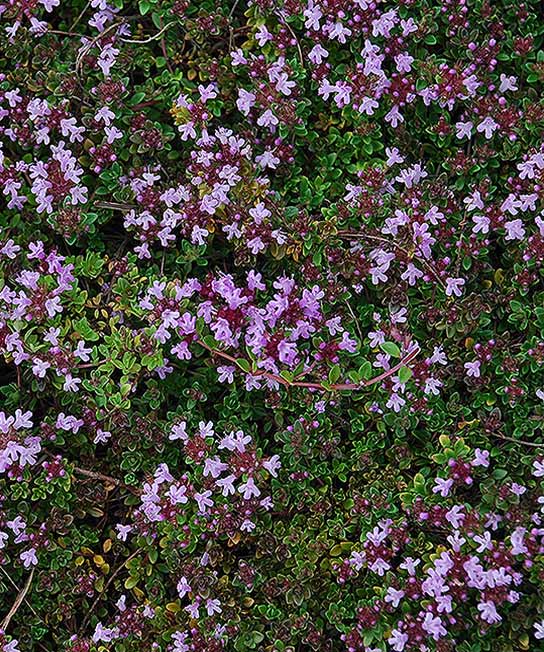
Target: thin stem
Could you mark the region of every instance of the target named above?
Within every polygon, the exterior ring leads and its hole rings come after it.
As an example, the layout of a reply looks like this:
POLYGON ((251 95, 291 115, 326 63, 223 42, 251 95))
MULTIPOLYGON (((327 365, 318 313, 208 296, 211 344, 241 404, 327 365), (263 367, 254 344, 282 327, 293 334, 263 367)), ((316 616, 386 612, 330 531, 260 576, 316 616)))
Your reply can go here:
POLYGON ((518 439, 504 435, 500 433, 491 433, 493 436, 503 440, 512 442, 520 445, 524 445, 532 447, 537 447, 542 448, 544 447, 544 443, 529 442, 529 441, 518 439))
POLYGON ((126 489, 135 495, 141 495, 139 490, 124 483, 117 479, 107 475, 97 472, 77 467, 73 467, 74 472, 89 478, 102 480, 109 483, 115 485, 113 486, 121 487, 126 489))
MULTIPOLYGON (((410 363, 420 353, 420 349, 417 345, 413 350, 408 353, 397 365, 377 376, 369 380, 358 383, 338 383, 332 384, 326 388, 322 383, 314 382, 292 381, 287 380, 279 375, 261 370, 246 372, 253 376, 263 377, 268 378, 286 387, 301 387, 309 389, 336 391, 359 390, 373 385, 382 381, 396 373, 399 369, 410 363)), ((237 359, 230 355, 209 346, 200 340, 196 342, 213 354, 234 363, 237 367, 241 368, 237 359)))
POLYGON ((337 235, 341 237, 359 239, 366 239, 384 243, 395 247, 409 258, 412 256, 430 272, 441 286, 444 290, 447 287, 438 274, 430 264, 426 260, 408 252, 404 247, 393 240, 389 240, 383 237, 367 234, 355 233, 348 231, 339 231, 337 235))
POLYGON ((119 40, 126 43, 133 44, 145 44, 151 42, 160 38, 163 33, 176 23, 174 20, 163 27, 159 32, 152 36, 145 39, 140 40, 120 38, 119 40))
POLYGON ((141 552, 139 548, 127 558, 123 562, 114 572, 106 583, 103 589, 97 596, 83 621, 78 633, 81 634, 91 617, 99 601, 106 592, 112 582, 121 571, 135 556, 141 552))
POLYGON ((22 603, 25 599, 25 597, 29 590, 35 573, 35 568, 33 568, 23 588, 19 592, 16 598, 14 603, 6 616, 3 620, 0 628, 4 631, 7 629, 11 620, 16 613, 22 603))
MULTIPOLYGON (((8 573, 6 572, 2 566, 0 566, 0 571, 5 575, 7 579, 10 583, 15 589, 18 593, 21 591, 17 585, 12 579, 8 573)), ((32 606, 28 601, 25 595, 25 602, 30 610, 35 616, 39 618, 39 616, 35 610, 32 606)))

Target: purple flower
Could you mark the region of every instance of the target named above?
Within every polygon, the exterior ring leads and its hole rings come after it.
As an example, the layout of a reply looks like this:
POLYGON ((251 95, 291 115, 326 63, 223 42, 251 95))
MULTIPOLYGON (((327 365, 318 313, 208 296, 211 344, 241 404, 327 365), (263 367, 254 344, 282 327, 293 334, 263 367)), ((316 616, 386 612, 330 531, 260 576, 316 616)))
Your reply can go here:
POLYGON ((449 479, 445 480, 437 477, 435 480, 435 484, 432 490, 434 494, 439 492, 442 497, 447 497, 450 493, 452 487, 454 483, 454 479, 449 479))
POLYGON ((476 448, 474 452, 474 458, 472 462, 472 466, 482 466, 486 469, 489 465, 489 451, 483 450, 483 452, 480 448, 476 448))
POLYGON ((533 462, 533 469, 532 474, 536 477, 544 477, 544 460, 540 460, 538 459, 533 462))
POLYGON ((478 133, 485 133, 486 140, 492 138, 493 133, 499 126, 492 118, 488 116, 478 124, 476 128, 478 133))
POLYGON ((489 624, 495 624, 501 621, 502 617, 498 613, 495 604, 490 600, 479 603, 477 607, 480 612, 482 620, 483 620, 489 624))
POLYGON ((118 628, 106 628, 99 622, 96 626, 92 639, 94 643, 101 642, 110 642, 118 637, 118 628))
POLYGON ((218 378, 219 382, 225 382, 229 384, 234 383, 234 373, 236 369, 233 365, 224 365, 216 368, 219 374, 218 378))
POLYGON ((215 485, 222 489, 222 495, 225 497, 230 494, 234 494, 235 492, 234 482, 236 477, 232 474, 224 478, 215 481, 215 485))
POLYGON ((397 629, 393 629, 390 637, 386 640, 392 647, 395 652, 402 652, 404 649, 409 639, 408 635, 404 633, 397 629))
POLYGON ((19 557, 23 563, 24 567, 28 568, 32 565, 34 566, 38 564, 38 560, 36 554, 35 548, 31 548, 28 550, 20 553, 19 557))
POLYGON ((544 639, 544 620, 541 620, 540 623, 535 623, 534 626, 535 631, 534 635, 536 639, 544 639))
POLYGON ((454 295, 458 297, 462 295, 462 289, 465 284, 465 279, 461 278, 454 278, 448 277, 446 280, 446 288, 445 292, 448 297, 454 295))
POLYGON ((390 603, 392 607, 396 608, 400 603, 401 599, 404 597, 405 593, 403 590, 398 590, 393 587, 389 587, 384 598, 385 602, 390 603))
POLYGON ((507 233, 504 240, 522 240, 525 236, 525 230, 523 226, 523 222, 519 219, 509 221, 504 224, 507 233))
POLYGON ((481 362, 477 360, 472 362, 468 362, 464 364, 464 367, 467 371, 467 376, 476 378, 480 377, 480 370, 481 362))
POLYGON ((73 378, 71 374, 66 374, 65 379, 63 386, 64 391, 71 392, 75 392, 79 391, 79 386, 82 381, 78 378, 73 378))
POLYGON ((133 529, 131 525, 127 525, 117 524, 116 527, 118 534, 117 533, 117 538, 122 541, 126 541, 128 535, 132 530, 133 529))
POLYGON ((256 486, 252 477, 250 477, 245 483, 241 484, 238 488, 238 492, 243 494, 244 499, 247 500, 251 499, 253 497, 258 497, 261 493, 257 486, 256 486))
POLYGON ((281 466, 280 459, 278 455, 274 455, 268 460, 263 462, 262 465, 273 477, 277 477, 277 471, 281 466))
POLYGON ((219 599, 214 599, 208 598, 206 601, 206 609, 208 616, 212 616, 215 613, 221 613, 222 611, 220 604, 221 604, 219 599))
POLYGON ((182 576, 178 582, 177 585, 177 591, 180 598, 183 599, 187 593, 191 592, 192 590, 190 585, 187 580, 185 576, 182 576))
POLYGON ((465 122, 457 122, 455 126, 456 128, 456 135, 458 139, 468 138, 470 139, 473 127, 473 123, 469 121, 465 122))
POLYGON ((440 617, 434 617, 432 613, 427 612, 422 623, 422 627, 426 632, 432 636, 434 640, 438 640, 447 634, 447 632, 443 625, 440 617))
POLYGON ((207 490, 200 493, 195 493, 194 498, 198 506, 199 512, 206 513, 208 508, 213 506, 214 504, 213 500, 209 499, 212 494, 211 490, 207 490))

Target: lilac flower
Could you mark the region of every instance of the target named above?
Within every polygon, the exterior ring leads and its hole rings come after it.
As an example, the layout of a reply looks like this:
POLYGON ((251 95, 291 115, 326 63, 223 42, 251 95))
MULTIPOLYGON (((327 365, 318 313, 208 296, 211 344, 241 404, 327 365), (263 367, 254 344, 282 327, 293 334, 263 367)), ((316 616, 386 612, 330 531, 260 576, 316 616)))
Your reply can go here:
POLYGON ((540 460, 538 459, 533 461, 533 470, 532 474, 536 477, 544 477, 544 460, 540 460))
POLYGON ((65 379, 63 386, 64 391, 71 392, 75 392, 79 391, 79 386, 82 381, 78 378, 73 378, 71 374, 66 374, 65 379))
POLYGON ((511 492, 515 495, 520 496, 527 492, 527 487, 526 487, 515 482, 513 482, 510 487, 511 492))
POLYGON ((30 566, 34 566, 38 564, 38 560, 36 554, 35 548, 30 548, 29 550, 21 552, 19 556, 25 568, 29 568, 30 566))
POLYGON ((222 495, 225 497, 230 494, 234 494, 235 492, 234 482, 236 478, 234 475, 231 474, 222 479, 216 480, 215 485, 222 489, 222 495))
POLYGON ((528 552, 528 548, 524 544, 524 538, 526 533, 526 529, 520 526, 516 528, 513 532, 510 537, 512 547, 511 551, 513 555, 524 554, 528 552))
POLYGON ((188 503, 188 498, 186 494, 186 486, 181 486, 171 485, 167 493, 168 498, 173 505, 182 504, 188 503))
POLYGON ((449 479, 445 480, 437 477, 435 480, 435 484, 432 490, 434 494, 435 493, 440 493, 441 496, 444 497, 448 496, 454 483, 453 479, 449 479))
POLYGON ((192 589, 185 576, 182 576, 178 582, 176 588, 179 596, 182 600, 186 594, 192 591, 192 589))
POLYGON ((103 642, 110 642, 118 637, 118 632, 117 628, 106 628, 99 622, 96 626, 92 639, 94 643, 103 642))
POLYGON ((329 54, 327 50, 319 44, 316 44, 308 54, 309 60, 316 65, 322 64, 321 63, 329 54))
POLYGON ((465 279, 461 278, 454 278, 448 277, 446 280, 446 288, 445 292, 448 297, 454 295, 459 297, 462 293, 462 289, 465 284, 465 279))
POLYGON ((111 437, 111 433, 110 431, 106 431, 100 428, 97 428, 96 434, 92 442, 96 444, 101 443, 106 443, 111 437))
POLYGON ((495 604, 490 600, 479 603, 477 607, 481 614, 481 619, 490 624, 495 624, 501 621, 502 617, 498 613, 496 609, 495 604))
POLYGON ((219 599, 214 599, 208 598, 206 601, 206 609, 208 616, 212 616, 215 613, 221 613, 222 611, 220 604, 221 604, 219 599))
POLYGON ((390 637, 386 640, 392 647, 395 652, 402 652, 405 648, 407 641, 408 643, 409 638, 407 634, 402 632, 398 629, 393 629, 390 637))
POLYGON ((404 597, 405 593, 403 590, 398 590, 393 587, 389 587, 384 598, 385 602, 390 603, 392 607, 396 608, 400 603, 401 599, 404 597))
POLYGON ((273 35, 268 31, 265 25, 261 25, 255 34, 255 37, 260 46, 262 47, 269 41, 273 39, 273 35))
POLYGON ((199 608, 200 604, 199 600, 195 600, 194 602, 184 608, 194 620, 199 618, 199 608))
POLYGON ((499 126, 492 118, 488 116, 478 124, 476 128, 477 132, 485 134, 486 139, 490 139, 492 137, 493 133, 499 126))
POLYGON ((255 525, 250 519, 245 519, 241 525, 239 530, 250 532, 254 530, 256 526, 255 525))
POLYGON ((514 76, 508 76, 501 72, 500 77, 500 81, 499 92, 503 93, 509 91, 515 91, 519 89, 516 85, 518 79, 514 76))
POLYGON ((534 626, 535 631, 534 635, 536 639, 544 639, 544 620, 543 620, 539 622, 541 623, 535 623, 534 626))
POLYGON ((474 215, 472 218, 474 225, 473 230, 472 228, 473 233, 481 233, 486 234, 489 232, 490 220, 488 217, 480 215, 474 215))
POLYGON ((483 450, 483 452, 480 448, 476 448, 474 452, 474 458, 472 462, 472 466, 482 466, 486 469, 489 465, 489 451, 483 450))
POLYGON ((468 362, 464 364, 464 368, 467 370, 467 376, 476 378, 480 377, 480 369, 481 363, 477 360, 472 362, 468 362))
POLYGON ((440 617, 436 616, 429 612, 427 612, 422 623, 422 627, 426 632, 432 636, 435 641, 439 640, 439 639, 447 634, 447 632, 443 625, 440 617))
POLYGON ((477 535, 474 536, 473 539, 478 545, 477 552, 480 553, 484 552, 485 550, 489 550, 493 548, 491 541, 491 534, 488 532, 484 532, 483 536, 477 535))
POLYGON ((203 476, 206 477, 210 475, 215 479, 225 470, 228 468, 228 465, 223 462, 222 463, 216 455, 214 458, 208 458, 204 461, 203 476))
POLYGON ((280 459, 278 455, 274 455, 268 460, 263 462, 262 465, 273 477, 277 477, 277 471, 281 466, 280 459))
POLYGON ((219 382, 225 382, 231 385, 234 381, 234 373, 237 369, 231 365, 224 365, 216 368, 219 374, 218 378, 219 382))
POLYGON ((320 25, 319 21, 323 16, 321 9, 312 2, 310 2, 308 8, 304 12, 305 24, 306 29, 314 31, 318 31, 320 29, 320 25))
POLYGON ((236 103, 239 111, 246 116, 248 115, 252 107, 255 105, 256 95, 243 89, 239 89, 238 92, 239 95, 236 103))
POLYGON ((470 139, 473 127, 473 123, 469 121, 465 122, 457 122, 455 126, 456 128, 456 135, 458 139, 468 138, 470 139))
POLYGON ((198 506, 199 512, 206 513, 208 508, 213 506, 214 504, 213 500, 210 499, 212 492, 208 490, 202 492, 198 492, 194 494, 194 498, 198 506))
POLYGON ((256 486, 252 477, 249 477, 247 481, 238 487, 238 492, 243 494, 244 499, 247 500, 251 499, 253 497, 258 497, 261 493, 257 486, 256 486))
POLYGON ((504 240, 522 240, 525 236, 525 230, 523 226, 523 222, 519 219, 505 222, 504 226, 507 232, 504 240))
POLYGON ((272 127, 278 125, 279 121, 278 119, 270 109, 266 109, 259 117, 257 120, 257 125, 267 127, 272 127))
POLYGON ((128 535, 132 530, 133 529, 132 525, 127 525, 117 524, 116 527, 118 534, 117 533, 117 538, 122 541, 126 541, 128 535))

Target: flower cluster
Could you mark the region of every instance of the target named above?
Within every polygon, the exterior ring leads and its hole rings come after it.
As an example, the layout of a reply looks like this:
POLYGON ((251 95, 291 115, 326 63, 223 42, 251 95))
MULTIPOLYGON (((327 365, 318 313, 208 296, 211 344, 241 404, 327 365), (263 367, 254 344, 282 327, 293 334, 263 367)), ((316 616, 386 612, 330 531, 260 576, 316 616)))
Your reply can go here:
POLYGON ((250 0, 0 0, 0 641, 0 649, 93 652, 292 652, 476 652, 538 649, 544 639, 544 467, 542 425, 544 418, 544 102, 539 91, 544 75, 542 11, 538 0, 250 0))

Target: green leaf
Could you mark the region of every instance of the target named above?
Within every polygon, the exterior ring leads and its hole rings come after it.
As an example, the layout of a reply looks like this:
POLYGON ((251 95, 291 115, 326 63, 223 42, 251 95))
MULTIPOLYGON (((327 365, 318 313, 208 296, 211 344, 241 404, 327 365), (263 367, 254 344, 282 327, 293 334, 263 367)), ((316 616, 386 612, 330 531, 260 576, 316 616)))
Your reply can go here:
POLYGON ((251 372, 250 371, 250 364, 247 359, 241 358, 236 360, 236 364, 244 371, 247 373, 251 372))
POLYGON ((365 360, 359 368, 358 372, 361 379, 368 380, 372 377, 372 366, 370 362, 365 360))
POLYGON ((339 378, 341 373, 340 366, 337 364, 330 369, 328 376, 328 380, 331 385, 336 383, 337 382, 339 378))
POLYGON ((137 586, 137 585, 139 581, 139 577, 137 576, 129 576, 125 581, 124 585, 125 589, 129 590, 137 586))
POLYGON ((395 343, 391 342, 385 342, 380 345, 380 347, 383 351, 393 357, 400 358, 401 354, 399 347, 395 343))
POLYGON ((400 382, 404 384, 405 383, 410 379, 412 375, 412 371, 410 368, 406 367, 402 367, 399 371, 398 376, 400 382))

